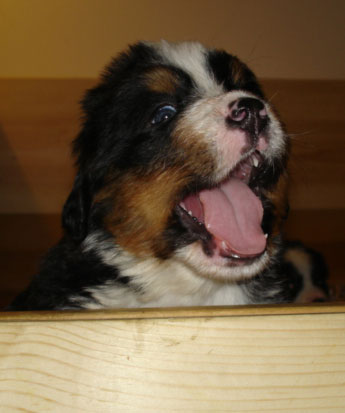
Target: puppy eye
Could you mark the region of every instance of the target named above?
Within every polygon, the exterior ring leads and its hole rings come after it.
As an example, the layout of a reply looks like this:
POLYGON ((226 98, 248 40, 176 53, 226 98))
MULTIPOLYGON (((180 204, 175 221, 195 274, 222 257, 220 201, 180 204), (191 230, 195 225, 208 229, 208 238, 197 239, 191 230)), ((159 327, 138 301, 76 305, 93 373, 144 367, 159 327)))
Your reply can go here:
POLYGON ((160 107, 155 113, 151 121, 151 124, 155 125, 160 123, 165 122, 172 118, 176 113, 176 108, 170 105, 167 105, 160 107))

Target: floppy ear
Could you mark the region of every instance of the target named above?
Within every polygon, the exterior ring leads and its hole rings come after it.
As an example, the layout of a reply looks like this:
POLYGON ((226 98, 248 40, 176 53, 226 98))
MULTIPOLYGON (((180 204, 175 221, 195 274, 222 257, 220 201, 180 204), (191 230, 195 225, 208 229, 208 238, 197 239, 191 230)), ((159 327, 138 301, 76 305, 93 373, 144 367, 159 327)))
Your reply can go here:
POLYGON ((91 208, 91 197, 89 191, 87 182, 88 178, 80 172, 76 176, 73 188, 64 206, 62 214, 62 225, 68 235, 76 242, 81 242, 86 237, 88 229, 90 206, 91 208))

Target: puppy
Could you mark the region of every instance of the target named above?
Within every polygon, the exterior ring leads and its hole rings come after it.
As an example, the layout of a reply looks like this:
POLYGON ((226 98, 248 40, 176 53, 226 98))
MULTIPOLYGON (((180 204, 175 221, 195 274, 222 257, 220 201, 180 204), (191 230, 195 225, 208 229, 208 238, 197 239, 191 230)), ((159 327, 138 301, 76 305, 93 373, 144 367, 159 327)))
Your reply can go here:
POLYGON ((288 288, 292 290, 294 302, 300 303, 321 302, 330 301, 330 294, 328 284, 328 267, 322 255, 318 252, 304 245, 300 242, 292 241, 284 241, 284 251, 281 263, 281 274, 289 280, 288 288))
POLYGON ((282 224, 287 214, 287 177, 288 139, 281 122, 265 96, 254 74, 238 58, 220 50, 211 50, 195 42, 173 44, 163 41, 159 43, 137 43, 114 59, 106 69, 98 86, 88 91, 82 103, 85 116, 82 129, 74 144, 74 153, 77 159, 77 173, 73 189, 64 207, 62 218, 64 237, 47 255, 31 285, 9 307, 13 310, 90 309, 125 307, 189 306, 204 305, 231 305, 290 302, 298 295, 283 264, 285 251, 281 235, 282 224))

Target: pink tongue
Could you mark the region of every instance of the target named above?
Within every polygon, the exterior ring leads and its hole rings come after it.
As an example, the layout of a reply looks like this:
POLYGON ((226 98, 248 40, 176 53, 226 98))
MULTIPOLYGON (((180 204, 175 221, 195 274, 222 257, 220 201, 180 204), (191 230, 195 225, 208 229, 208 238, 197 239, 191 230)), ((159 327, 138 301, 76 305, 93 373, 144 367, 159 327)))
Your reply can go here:
POLYGON ((247 185, 238 179, 231 178, 219 187, 211 190, 204 190, 200 192, 199 197, 204 209, 204 223, 207 229, 214 237, 219 248, 224 254, 232 252, 241 256, 252 256, 257 255, 263 252, 266 246, 266 238, 263 233, 261 226, 263 211, 262 205, 259 199, 250 189, 247 185))

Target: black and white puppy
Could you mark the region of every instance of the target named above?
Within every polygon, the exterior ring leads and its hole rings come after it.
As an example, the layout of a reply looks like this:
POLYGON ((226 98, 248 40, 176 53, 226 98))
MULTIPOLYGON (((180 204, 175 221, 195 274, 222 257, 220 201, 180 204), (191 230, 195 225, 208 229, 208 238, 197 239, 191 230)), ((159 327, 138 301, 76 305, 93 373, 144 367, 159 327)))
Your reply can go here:
POLYGON ((99 85, 87 92, 83 105, 85 116, 83 127, 74 144, 78 170, 73 189, 63 209, 64 238, 49 253, 43 262, 40 271, 26 291, 16 298, 9 309, 16 310, 61 309, 211 305, 231 305, 293 301, 298 295, 284 266, 284 249, 281 238, 281 225, 287 214, 287 172, 288 140, 278 116, 265 98, 254 74, 237 58, 223 51, 207 49, 199 43, 172 44, 163 41, 159 43, 138 43, 112 61, 104 73, 99 85))

